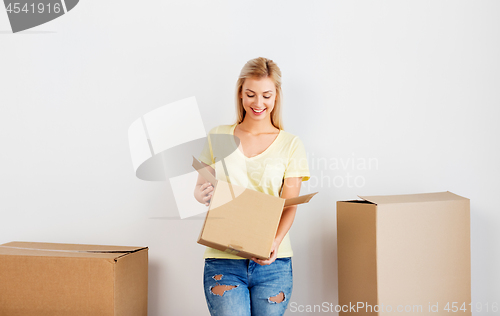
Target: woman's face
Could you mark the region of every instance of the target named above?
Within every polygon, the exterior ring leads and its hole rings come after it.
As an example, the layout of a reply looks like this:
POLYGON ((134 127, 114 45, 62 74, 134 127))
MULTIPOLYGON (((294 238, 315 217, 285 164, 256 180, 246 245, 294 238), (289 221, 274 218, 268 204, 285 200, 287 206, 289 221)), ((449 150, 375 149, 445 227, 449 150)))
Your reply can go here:
POLYGON ((246 112, 245 119, 260 120, 269 120, 270 122, 271 113, 274 108, 276 96, 276 89, 274 83, 268 76, 264 78, 249 78, 245 79, 240 96, 242 100, 243 107, 246 112))

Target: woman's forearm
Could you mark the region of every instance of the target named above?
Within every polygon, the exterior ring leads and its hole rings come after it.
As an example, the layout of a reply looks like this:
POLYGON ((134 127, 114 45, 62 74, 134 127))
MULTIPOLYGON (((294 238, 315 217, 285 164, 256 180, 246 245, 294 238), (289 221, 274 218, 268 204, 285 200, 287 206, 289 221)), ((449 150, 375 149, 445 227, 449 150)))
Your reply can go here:
POLYGON ((278 228, 276 236, 276 238, 279 242, 281 245, 281 242, 291 227, 293 223, 294 219, 296 213, 297 205, 293 205, 284 208, 282 214, 280 222, 278 228))

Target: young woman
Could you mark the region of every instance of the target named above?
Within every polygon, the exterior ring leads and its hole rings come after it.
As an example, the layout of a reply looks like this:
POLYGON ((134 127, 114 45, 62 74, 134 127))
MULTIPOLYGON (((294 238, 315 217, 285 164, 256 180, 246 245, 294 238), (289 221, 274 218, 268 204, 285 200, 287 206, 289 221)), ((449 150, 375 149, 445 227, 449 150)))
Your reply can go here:
MULTIPOLYGON (((281 84, 281 71, 273 61, 260 57, 248 61, 242 69, 237 83, 236 98, 237 122, 232 125, 217 126, 210 131, 208 141, 199 158, 218 179, 222 179, 241 186, 284 198, 299 196, 301 182, 309 179, 309 171, 304 146, 298 137, 284 131, 281 118, 282 95, 281 84), (210 137, 219 134, 235 136, 239 139, 239 146, 228 152, 228 142, 222 141, 217 142, 218 137, 210 137)), ((283 315, 288 305, 292 290, 292 251, 288 232, 293 222, 297 205, 284 208, 269 260, 254 259, 250 260, 207 247, 205 252, 204 285, 206 298, 209 310, 212 316, 228 315, 232 316, 259 315, 283 315)), ((199 202, 208 205, 213 191, 212 185, 199 175, 194 194, 199 202)))

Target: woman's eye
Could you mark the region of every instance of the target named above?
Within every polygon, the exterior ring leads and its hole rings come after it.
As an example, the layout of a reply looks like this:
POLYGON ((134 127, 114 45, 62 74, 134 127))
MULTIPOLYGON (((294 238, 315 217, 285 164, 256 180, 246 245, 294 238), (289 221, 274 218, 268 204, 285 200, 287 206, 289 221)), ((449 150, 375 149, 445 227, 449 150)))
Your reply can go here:
POLYGON ((269 96, 264 96, 265 99, 269 99, 271 97, 269 96))
POLYGON ((246 95, 249 97, 254 97, 254 95, 246 95))

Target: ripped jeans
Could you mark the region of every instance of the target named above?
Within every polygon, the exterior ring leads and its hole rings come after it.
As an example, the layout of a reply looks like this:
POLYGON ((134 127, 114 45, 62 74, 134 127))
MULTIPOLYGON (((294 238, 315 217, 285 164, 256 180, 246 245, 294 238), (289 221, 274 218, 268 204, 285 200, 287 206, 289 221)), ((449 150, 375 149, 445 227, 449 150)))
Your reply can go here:
POLYGON ((212 316, 280 316, 284 314, 289 302, 293 286, 291 257, 277 258, 271 265, 262 266, 249 259, 228 259, 206 258, 204 270, 204 290, 209 311, 212 316))

